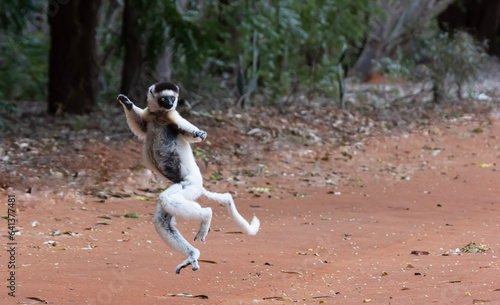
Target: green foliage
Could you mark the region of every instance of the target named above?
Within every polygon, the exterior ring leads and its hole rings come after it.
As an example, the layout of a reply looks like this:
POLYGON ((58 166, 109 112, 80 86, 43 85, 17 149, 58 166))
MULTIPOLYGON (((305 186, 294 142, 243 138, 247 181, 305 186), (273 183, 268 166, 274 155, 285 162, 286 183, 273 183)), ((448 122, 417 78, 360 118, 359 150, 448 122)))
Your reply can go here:
POLYGON ((42 5, 43 5, 41 1, 33 0, 22 0, 10 1, 6 0, 4 1, 0 1, 0 27, 1 29, 12 33, 19 34, 23 31, 26 25, 30 20, 33 21, 34 19, 33 13, 41 10, 42 5))
POLYGON ((442 102, 449 98, 450 83, 458 86, 458 96, 461 96, 461 87, 465 84, 477 78, 480 64, 485 55, 483 48, 475 42, 471 36, 463 32, 457 32, 451 35, 447 33, 439 33, 427 39, 419 39, 417 49, 418 50, 415 54, 415 61, 420 61, 427 62, 426 66, 428 67, 431 79, 434 85, 435 102, 442 102))
POLYGON ((208 152, 206 150, 199 148, 193 148, 192 150, 195 158, 206 159, 208 155, 208 152))
POLYGON ((3 114, 4 115, 12 114, 14 111, 16 107, 16 105, 10 102, 9 102, 2 100, 2 95, 0 91, 0 130, 7 130, 11 129, 9 125, 6 124, 2 118, 3 114))
MULTIPOLYGON (((138 22, 144 41, 144 57, 149 71, 155 71, 160 56, 169 48, 173 59, 171 63, 172 77, 190 91, 196 92, 202 100, 219 96, 227 96, 228 89, 236 93, 236 98, 249 97, 253 92, 276 99, 297 92, 305 92, 338 98, 340 89, 339 77, 345 74, 346 67, 339 66, 338 61, 344 45, 350 46, 346 62, 353 63, 362 44, 369 27, 368 21, 376 5, 368 0, 302 1, 296 0, 258 1, 240 0, 231 1, 207 0, 202 3, 155 0, 147 0, 134 3, 141 12, 138 22)), ((113 79, 113 59, 101 68, 103 83, 110 85, 116 83, 113 79)))
MULTIPOLYGON (((370 19, 377 10, 377 3, 367 0, 318 0, 314 1, 284 0, 271 1, 265 0, 207 0, 202 2, 192 1, 145 0, 132 2, 139 13, 138 26, 142 34, 144 59, 148 74, 154 74, 160 57, 168 47, 172 56, 171 66, 172 78, 190 91, 195 93, 198 100, 217 100, 231 92, 235 94, 232 100, 244 97, 247 102, 251 94, 269 97, 266 102, 280 101, 282 97, 300 93, 327 96, 334 100, 342 96, 342 79, 349 64, 354 62, 368 32, 370 19), (339 61, 343 46, 348 46, 349 51, 342 66, 339 61)), ((49 39, 46 23, 47 2, 21 0, 16 2, 8 1, 0 2, 0 31, 4 38, 0 42, 0 67, 4 73, 0 74, 0 90, 5 100, 30 99, 46 99, 49 39), (40 27, 28 23, 32 14, 42 14, 40 27)), ((114 2, 102 2, 97 39, 100 95, 111 99, 119 86, 122 57, 120 34, 123 6, 114 2)))
POLYGON ((342 78, 346 72, 340 64, 338 64, 338 61, 331 57, 324 56, 321 63, 318 67, 319 80, 313 83, 314 88, 318 91, 329 97, 336 98, 338 97, 340 103, 342 102, 343 86, 344 86, 342 78))
MULTIPOLYGON (((312 1, 292 0, 214 0, 196 1, 145 0, 132 2, 139 13, 138 26, 142 34, 144 61, 149 75, 155 72, 160 58, 168 47, 172 56, 171 66, 172 78, 193 93, 198 102, 211 101, 210 108, 216 107, 221 97, 233 96, 224 100, 249 102, 251 94, 267 103, 279 103, 289 97, 300 95, 328 97, 329 100, 341 102, 343 97, 343 79, 350 65, 355 63, 371 28, 371 21, 382 15, 380 1, 360 0, 316 0, 312 1)), ((48 2, 29 0, 0 1, 0 100, 46 99, 49 41, 46 20, 48 2), (32 20, 41 20, 41 25, 31 24, 32 20), (41 14, 43 18, 35 18, 35 14, 41 14)), ((436 100, 442 100, 441 93, 448 94, 451 84, 458 85, 459 91, 462 84, 472 80, 477 76, 477 68, 482 56, 482 51, 467 34, 457 33, 453 35, 439 34, 417 40, 412 54, 403 54, 399 49, 395 58, 384 58, 376 64, 376 70, 395 78, 414 76, 413 69, 416 62, 426 71, 421 76, 430 79, 435 83, 436 100)), ((102 2, 97 39, 100 93, 107 98, 114 98, 120 82, 122 58, 123 54, 120 50, 123 2, 102 2)), ((0 102, 0 110, 10 108, 11 103, 0 102)))
MULTIPOLYGON (((41 1, 25 0, 18 1, 0 1, 0 114, 8 114, 13 112, 15 108, 15 104, 10 101, 24 99, 44 99, 47 85, 48 55, 49 44, 48 37, 38 28, 40 20, 39 14, 42 10, 42 5, 41 1)), ((1 121, 0 125, 4 125, 1 121)))
POLYGON ((213 171, 209 177, 208 178, 209 180, 220 181, 223 179, 221 174, 220 171, 213 171))
POLYGON ((174 69, 183 73, 179 73, 184 81, 189 81, 193 76, 193 74, 200 71, 205 60, 206 52, 210 50, 211 35, 205 32, 211 28, 203 28, 204 24, 199 22, 201 12, 193 8, 188 8, 182 13, 177 9, 175 1, 146 0, 141 4, 147 9, 144 9, 145 15, 141 16, 139 20, 139 26, 146 35, 146 40, 145 57, 150 69, 154 70, 160 56, 170 43, 173 47, 173 56, 175 59, 172 63, 174 69), (152 7, 156 9, 148 9, 152 7))
POLYGON ((20 0, 18 1, 0 1, 0 129, 11 129, 2 118, 11 114, 15 111, 16 107, 14 100, 29 99, 44 99, 47 85, 48 51, 49 46, 48 37, 40 30, 43 19, 40 14, 44 3, 34 0, 20 0))
POLYGON ((485 56, 484 49, 468 34, 464 32, 456 32, 452 34, 435 30, 433 34, 429 37, 416 37, 412 49, 404 55, 400 48, 394 58, 383 58, 379 61, 374 63, 376 71, 383 74, 390 79, 403 78, 419 81, 431 80, 433 84, 434 101, 438 103, 446 101, 450 99, 452 90, 456 90, 457 97, 460 99, 462 95, 462 86, 477 79, 481 63, 485 56))
POLYGON ((48 63, 47 57, 48 57, 49 44, 48 37, 40 32, 34 31, 34 32, 18 35, 11 33, 6 33, 3 40, 0 40, 0 54, 2 54, 0 61, 0 89, 3 99, 8 100, 17 100, 24 99, 37 100, 44 99, 47 91, 48 63))
POLYGON ((404 56, 400 48, 398 48, 396 58, 383 57, 380 61, 374 61, 374 70, 381 74, 385 75, 389 79, 394 80, 400 78, 411 78, 410 70, 415 64, 414 59, 404 56))
MULTIPOLYGON (((353 51, 361 46, 369 26, 368 21, 375 5, 369 0, 348 1, 344 0, 328 1, 324 0, 312 1, 286 0, 272 1, 261 0, 257 1, 239 0, 229 2, 212 0, 206 1, 203 6, 190 7, 182 15, 184 22, 180 22, 177 13, 172 12, 173 17, 165 21, 171 28, 169 32, 193 38, 195 42, 192 46, 200 48, 196 53, 201 53, 202 57, 188 56, 186 47, 179 51, 187 53, 179 61, 181 68, 173 66, 175 76, 179 77, 187 62, 183 64, 183 58, 195 59, 203 65, 201 77, 207 74, 224 79, 227 84, 236 88, 239 96, 256 91, 275 98, 298 90, 338 97, 338 75, 345 70, 337 65, 344 45, 348 45, 353 51), (186 21, 193 22, 199 27, 187 27, 194 34, 184 35, 186 21), (202 45, 198 39, 205 40, 202 45)), ((352 52, 348 54, 347 62, 354 62, 356 54, 352 52)), ((177 36, 173 40, 174 44, 188 45, 177 36)))

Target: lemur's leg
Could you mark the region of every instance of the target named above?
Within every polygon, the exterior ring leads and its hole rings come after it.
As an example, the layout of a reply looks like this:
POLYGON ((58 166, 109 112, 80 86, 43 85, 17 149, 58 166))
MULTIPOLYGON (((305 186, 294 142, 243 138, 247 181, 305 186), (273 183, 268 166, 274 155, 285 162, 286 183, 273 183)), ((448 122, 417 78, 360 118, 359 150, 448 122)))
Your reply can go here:
POLYGON ((203 187, 194 183, 186 182, 181 182, 170 187, 159 195, 160 203, 166 211, 174 216, 189 220, 196 220, 200 221, 200 228, 195 238, 205 243, 205 238, 208 233, 212 216, 212 209, 208 207, 203 209, 195 200, 201 196, 203 191, 203 187))
POLYGON ((255 235, 258 231, 260 226, 260 222, 258 218, 254 216, 250 224, 241 216, 237 210, 233 199, 231 194, 227 193, 221 194, 223 193, 217 193, 204 190, 202 194, 209 199, 217 201, 226 205, 230 216, 243 232, 249 235, 255 235))
POLYGON ((126 95, 121 94, 116 98, 120 101, 124 108, 128 125, 132 132, 141 139, 145 138, 147 130, 147 122, 141 118, 144 110, 134 105, 134 104, 126 95))
POLYGON ((192 266, 192 270, 195 271, 199 269, 198 261, 197 260, 200 255, 200 251, 189 244, 175 227, 175 220, 173 216, 164 211, 162 204, 158 203, 156 213, 154 219, 155 228, 166 244, 187 257, 186 260, 176 267, 176 273, 179 274, 181 269, 186 267, 191 264, 192 266))
POLYGON ((177 266, 176 272, 179 273, 181 269, 189 265, 193 265, 193 270, 199 270, 198 259, 200 253, 197 249, 190 245, 174 226, 172 222, 172 217, 166 222, 168 215, 187 219, 200 220, 200 229, 194 240, 198 239, 204 243, 210 227, 210 223, 212 219, 212 208, 203 208, 194 200, 202 194, 203 190, 202 186, 187 182, 182 182, 173 185, 160 194, 155 219, 155 226, 165 242, 167 244, 179 252, 187 256, 186 260, 177 266))

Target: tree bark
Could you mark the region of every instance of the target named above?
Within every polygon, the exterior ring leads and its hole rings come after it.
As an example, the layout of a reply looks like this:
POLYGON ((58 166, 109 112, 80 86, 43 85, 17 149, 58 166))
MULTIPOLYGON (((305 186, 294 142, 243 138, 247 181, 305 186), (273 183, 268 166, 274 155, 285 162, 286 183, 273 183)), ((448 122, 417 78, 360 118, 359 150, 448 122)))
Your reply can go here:
POLYGON ((50 10, 48 19, 50 28, 51 45, 49 55, 48 113, 52 114, 61 113, 83 114, 92 111, 96 101, 95 89, 97 80, 96 53, 96 45, 95 38, 98 19, 98 12, 100 1, 73 0, 60 4, 56 2, 57 10, 50 10))
POLYGON ((141 32, 139 27, 138 20, 141 13, 141 6, 138 0, 126 0, 123 14, 122 39, 122 43, 124 47, 124 59, 122 73, 121 88, 120 92, 130 96, 132 100, 142 100, 145 96, 146 88, 142 85, 142 81, 144 73, 143 57, 141 32))
POLYGON ((381 0, 380 3, 386 14, 386 18, 377 18, 372 21, 372 28, 362 52, 351 72, 363 81, 369 76, 372 71, 372 61, 391 56, 395 52, 397 47, 405 43, 416 33, 426 29, 431 20, 447 8, 454 0, 404 0, 400 1, 388 0, 381 0))

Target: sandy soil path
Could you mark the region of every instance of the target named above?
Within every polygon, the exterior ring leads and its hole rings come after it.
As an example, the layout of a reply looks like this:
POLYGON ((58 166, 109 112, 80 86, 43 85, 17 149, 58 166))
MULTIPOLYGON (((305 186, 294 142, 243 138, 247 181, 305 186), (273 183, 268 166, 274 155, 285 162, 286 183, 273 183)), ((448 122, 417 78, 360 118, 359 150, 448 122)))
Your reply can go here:
MULTIPOLYGON (((254 237, 237 234, 223 207, 202 199, 202 205, 211 205, 214 210, 214 220, 206 244, 194 243, 201 251, 201 269, 195 272, 185 268, 178 276, 173 270, 184 259, 162 243, 151 222, 156 200, 115 199, 100 203, 94 197, 69 202, 56 197, 38 201, 36 205, 23 203, 24 197, 17 197, 21 208, 18 215, 21 234, 17 236, 17 286, 15 299, 8 296, 4 281, 0 304, 40 304, 40 300, 58 304, 277 304, 285 303, 321 304, 500 304, 500 126, 499 122, 481 126, 476 122, 458 122, 447 126, 436 126, 415 133, 367 140, 362 147, 351 147, 341 155, 335 151, 328 160, 315 160, 313 155, 291 153, 292 159, 266 163, 269 173, 273 173, 274 164, 287 164, 289 169, 286 176, 280 171, 256 178, 248 185, 239 185, 236 203, 241 213, 249 220, 255 214, 261 219, 261 231, 254 237), (490 249, 483 253, 455 253, 471 242, 490 249), (268 188, 271 192, 247 191, 250 186, 268 188), (138 213, 140 218, 124 218, 125 213, 138 213), (183 293, 199 297, 174 296, 183 293)), ((196 224, 179 221, 179 227, 188 240, 195 236, 196 224)), ((0 262, 3 279, 7 276, 8 253, 1 251, 0 262)), ((216 188, 225 192, 235 185, 222 181, 216 188)))

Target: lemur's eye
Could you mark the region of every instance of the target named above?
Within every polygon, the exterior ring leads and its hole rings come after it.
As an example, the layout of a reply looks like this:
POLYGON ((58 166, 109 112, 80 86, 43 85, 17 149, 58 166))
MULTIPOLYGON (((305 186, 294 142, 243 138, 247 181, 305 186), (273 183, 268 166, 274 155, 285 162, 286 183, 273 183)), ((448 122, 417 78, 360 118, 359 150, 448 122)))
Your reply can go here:
POLYGON ((172 102, 175 102, 176 98, 174 97, 171 98, 172 102))
POLYGON ((166 100, 163 96, 161 99, 162 103, 163 102, 166 100))

